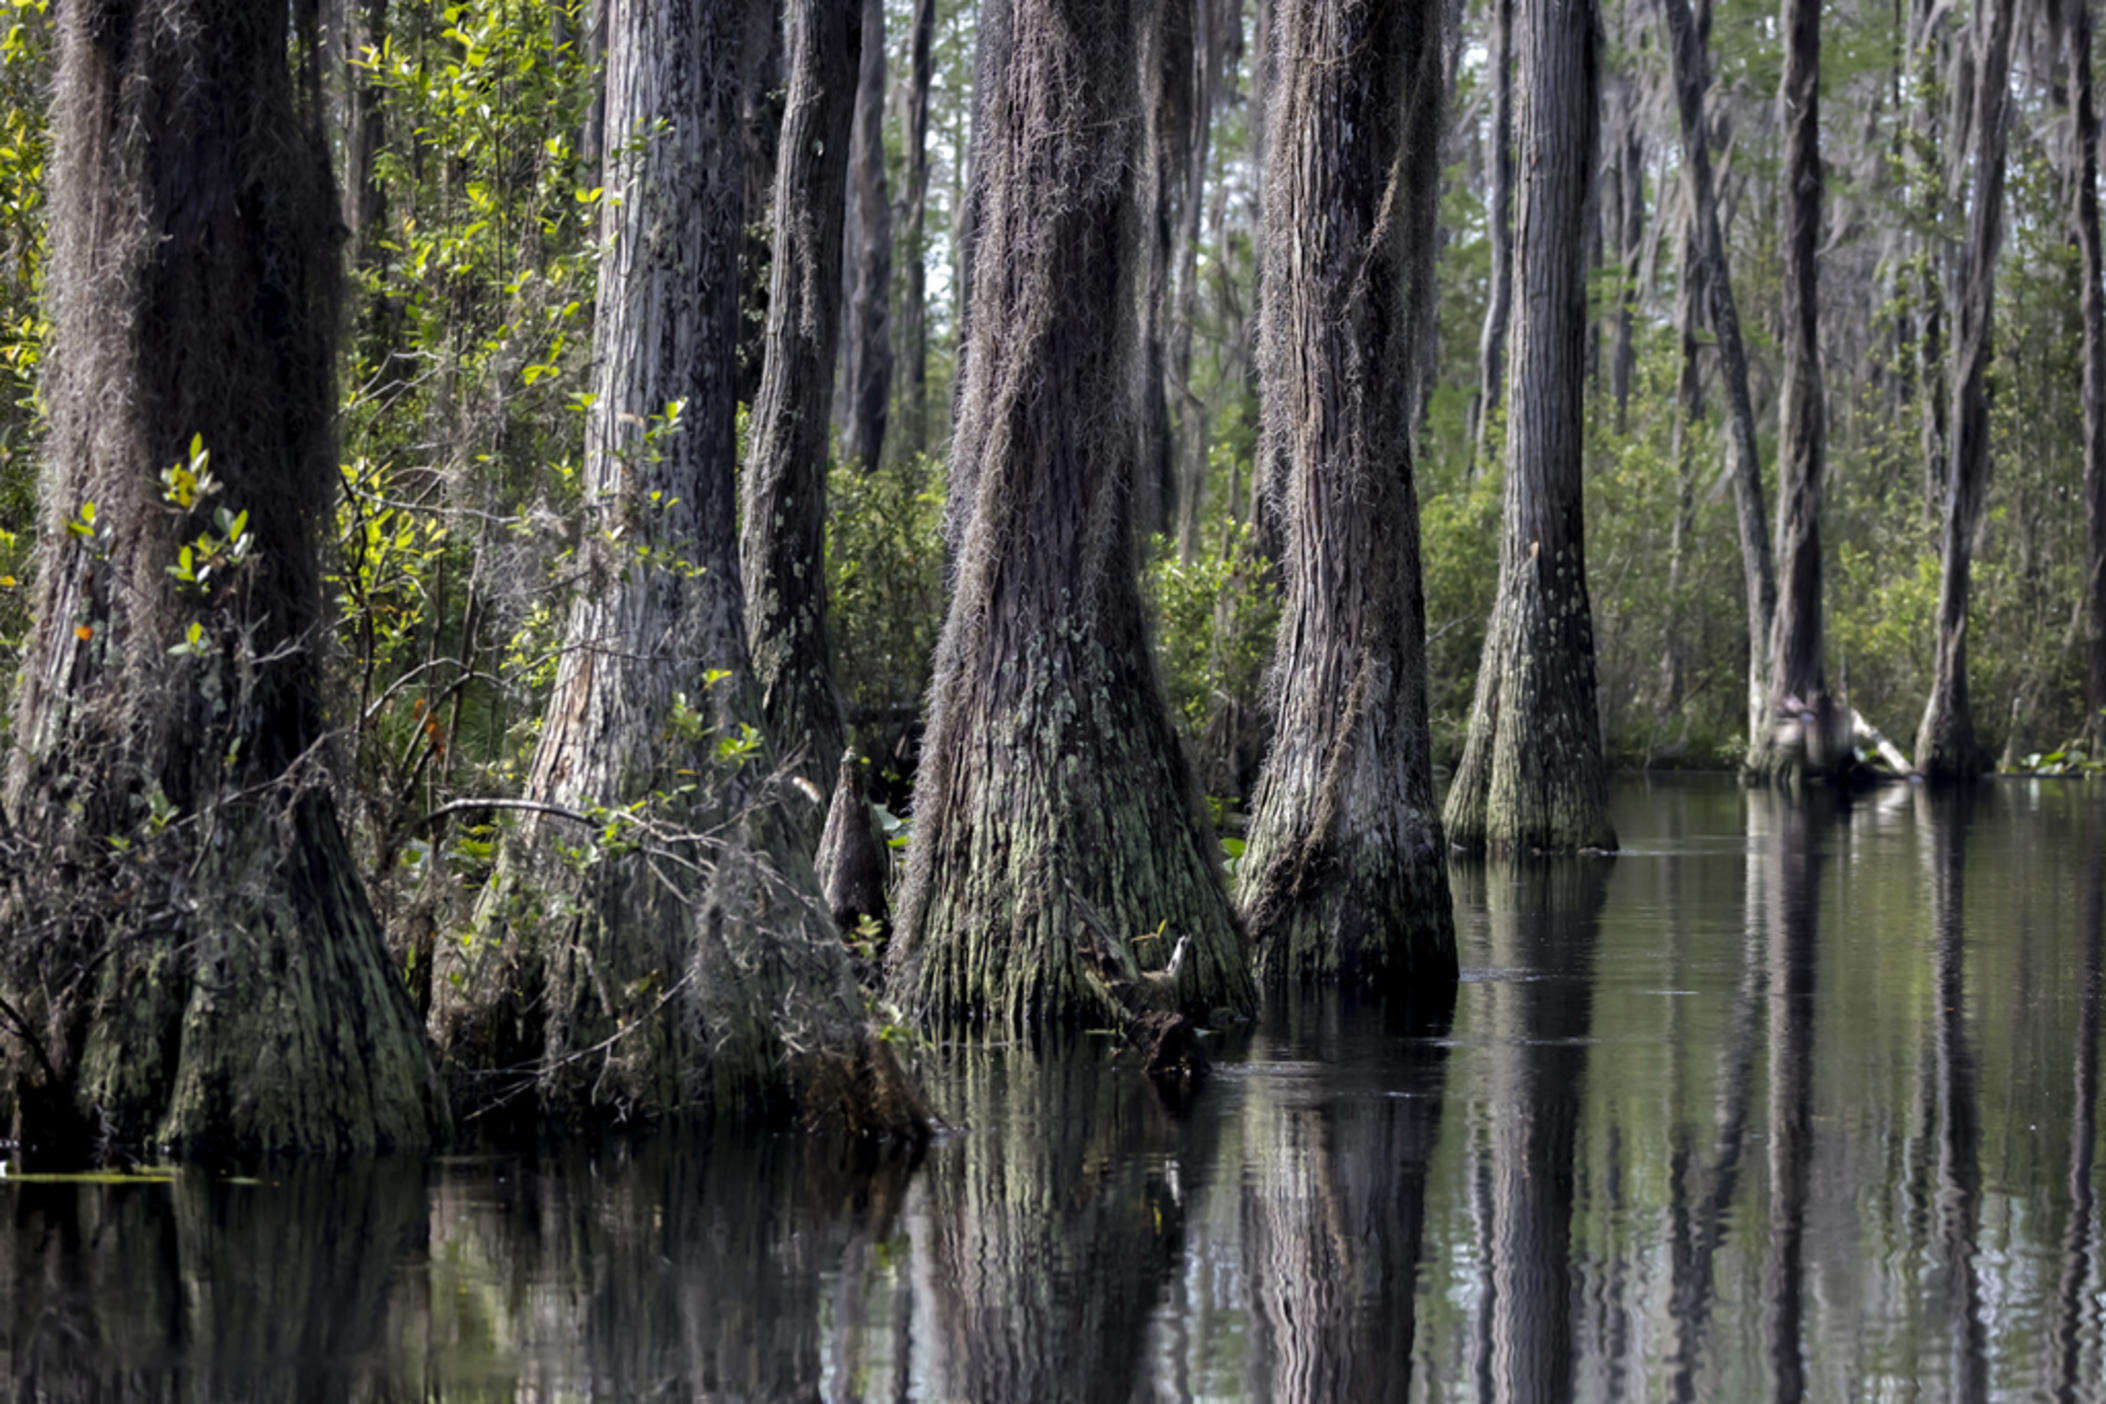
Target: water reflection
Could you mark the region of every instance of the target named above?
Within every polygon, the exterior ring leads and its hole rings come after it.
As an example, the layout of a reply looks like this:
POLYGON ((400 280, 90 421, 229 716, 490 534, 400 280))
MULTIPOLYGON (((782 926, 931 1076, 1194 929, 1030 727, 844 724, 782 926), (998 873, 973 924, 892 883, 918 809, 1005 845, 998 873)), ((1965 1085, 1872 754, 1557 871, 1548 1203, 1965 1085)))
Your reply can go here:
POLYGON ((1413 1376, 1417 1282, 1426 1216, 1425 1181, 1439 1138, 1451 999, 1431 1007, 1384 1017, 1331 1001, 1301 1001, 1280 1012, 1279 1031, 1254 1039, 1249 1058, 1269 1083, 1263 1095, 1248 1097, 1238 1127, 1255 1150, 1242 1179, 1243 1266, 1251 1297, 1250 1359, 1243 1383, 1250 1397, 1322 1401, 1395 1399, 1408 1391, 1413 1376))
POLYGON ((928 1077, 961 1129, 915 1166, 868 1162, 789 1139, 716 1143, 661 1137, 561 1156, 384 1164, 238 1184, 187 1175, 168 1185, 0 1184, 0 1396, 54 1400, 996 1399, 2096 1399, 2105 1368, 2098 1099, 2106 952, 2106 793, 2074 786, 1996 786, 1958 803, 1899 791, 1810 807, 1723 784, 1683 782, 1618 792, 1622 857, 1456 870, 1454 886, 1466 978, 1454 1005, 1414 1024, 1335 1000, 1292 1000, 1219 1050, 1216 1074, 1189 1095, 1168 1098, 1095 1038, 1059 1048, 927 1049, 928 1077))
POLYGON ((378 1354, 386 1340, 396 1265, 421 1255, 427 1230, 422 1172, 415 1164, 385 1163, 336 1172, 302 1174, 270 1184, 243 1184, 186 1176, 171 1184, 17 1184, 8 1188, 0 1234, 6 1267, 4 1311, 10 1396, 22 1400, 298 1399, 319 1401, 372 1399, 389 1370, 378 1354))

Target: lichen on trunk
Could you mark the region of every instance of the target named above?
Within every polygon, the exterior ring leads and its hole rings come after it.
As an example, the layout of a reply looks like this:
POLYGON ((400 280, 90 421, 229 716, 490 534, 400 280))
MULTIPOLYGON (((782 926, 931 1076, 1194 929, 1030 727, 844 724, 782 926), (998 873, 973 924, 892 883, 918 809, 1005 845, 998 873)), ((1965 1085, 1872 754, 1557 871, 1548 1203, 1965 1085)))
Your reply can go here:
POLYGON ((1457 962, 1443 838, 1432 778, 1417 503, 1412 474, 1411 389, 1426 333, 1407 313, 1416 263, 1432 250, 1410 239, 1415 214, 1436 195, 1419 144, 1438 141, 1439 103, 1412 100, 1442 81, 1439 9, 1318 0, 1282 0, 1279 30, 1289 51, 1311 58, 1284 71, 1273 96, 1263 338, 1266 452, 1283 461, 1286 603, 1271 678, 1279 724, 1256 793, 1237 894, 1264 977, 1338 979, 1398 994, 1454 980, 1457 962))
POLYGON ((910 863, 890 959, 894 993, 928 1019, 1112 1022, 1122 1013, 1115 980, 1162 967, 1180 934, 1193 938, 1173 995, 1186 1010, 1249 1009, 1255 995, 1221 881, 1218 848, 1201 820, 1143 633, 1130 517, 1136 227, 1132 170, 1139 131, 1134 55, 1139 16, 1116 0, 1018 0, 1007 6, 1007 59, 988 65, 1001 89, 976 102, 977 219, 965 370, 952 479, 960 532, 955 590, 939 646, 929 725, 915 793, 910 863))

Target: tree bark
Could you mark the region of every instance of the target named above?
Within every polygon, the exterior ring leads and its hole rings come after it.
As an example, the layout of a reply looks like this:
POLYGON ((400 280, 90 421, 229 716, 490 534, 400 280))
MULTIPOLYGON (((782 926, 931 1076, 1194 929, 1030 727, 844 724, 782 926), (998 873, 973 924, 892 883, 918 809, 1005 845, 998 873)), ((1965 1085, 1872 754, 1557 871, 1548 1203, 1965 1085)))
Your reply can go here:
POLYGON ((1186 126, 1185 181, 1175 238, 1167 374, 1175 413, 1173 433, 1177 549, 1182 561, 1196 558, 1209 468, 1209 405, 1192 389, 1194 323, 1200 311, 1199 250, 1210 222, 1218 232, 1225 214, 1226 182, 1215 182, 1211 212, 1208 206, 1212 125, 1227 71, 1241 52, 1242 0, 1193 0, 1193 94, 1186 126))
POLYGON ((570 605, 565 647, 525 790, 530 800, 589 821, 535 812, 506 843, 468 939, 441 944, 431 1028, 462 1098, 483 1105, 531 1092, 547 1118, 577 1125, 691 1112, 786 1117, 913 1136, 926 1126, 919 1094, 869 1027, 842 948, 770 775, 759 693, 744 643, 732 495, 738 239, 743 197, 736 127, 744 67, 739 13, 706 0, 614 0, 609 22, 608 127, 637 135, 611 157, 585 466, 584 586, 570 605))
POLYGON ((1432 777, 1422 577, 1409 400, 1426 334, 1408 306, 1417 265, 1432 249, 1410 238, 1422 207, 1438 196, 1419 144, 1438 141, 1439 120, 1413 122, 1424 86, 1442 82, 1440 8, 1380 0, 1280 0, 1280 39, 1301 60, 1283 73, 1268 126, 1273 187, 1265 232, 1271 255, 1263 318, 1264 432, 1285 464, 1286 598, 1271 680, 1278 725, 1256 793, 1237 894, 1264 978, 1338 979, 1397 995, 1454 980, 1457 966, 1445 851, 1432 777))
POLYGON ((1945 238, 1942 233, 1949 197, 1944 148, 1947 142, 1938 104, 1926 96, 1945 70, 1945 10, 1936 0, 1914 0, 1910 17, 1912 65, 1919 96, 1909 169, 1917 193, 1915 217, 1930 230, 1922 237, 1916 269, 1915 301, 1922 321, 1916 341, 1916 381, 1919 389, 1924 511, 1927 520, 1940 511, 1944 501, 1944 470, 1949 450, 1949 393, 1946 338, 1945 238))
MULTIPOLYGON (((1271 277, 1270 252, 1263 244, 1262 233, 1266 196, 1269 113, 1281 75, 1278 0, 1255 0, 1253 74, 1249 130, 1252 171, 1252 238, 1259 245, 1255 257, 1257 285, 1247 322, 1254 324, 1262 319, 1264 282, 1271 277)), ((1253 465, 1249 513, 1256 555, 1275 564, 1284 556, 1284 538, 1279 508, 1286 477, 1286 466, 1261 433, 1253 465)), ((1252 324, 1246 328, 1247 343, 1254 349, 1262 344, 1262 330, 1252 324)), ((1255 371, 1258 356, 1253 354, 1250 367, 1255 371)))
POLYGON ((1777 588, 1761 482, 1761 465, 1747 365, 1713 182, 1703 114, 1703 99, 1708 80, 1705 52, 1708 28, 1692 19, 1689 0, 1664 0, 1677 106, 1684 150, 1685 176, 1696 219, 1711 321, 1716 336, 1728 411, 1732 473, 1745 584, 1748 639, 1747 736, 1751 749, 1763 732, 1770 693, 1769 661, 1777 588))
POLYGON ((790 74, 773 204, 774 237, 764 371, 748 425, 748 457, 741 478, 740 577, 745 593, 744 629, 769 733, 786 760, 822 793, 828 793, 847 732, 834 680, 827 618, 825 528, 830 417, 839 323, 843 230, 859 48, 868 39, 868 22, 820 0, 790 0, 785 22, 790 74))
MULTIPOLYGON (((742 52, 747 55, 746 79, 739 91, 740 119, 738 137, 744 148, 740 163, 744 192, 738 272, 740 282, 736 402, 750 406, 756 400, 764 371, 769 292, 772 278, 771 214, 782 123, 786 73, 783 40, 783 0, 734 0, 742 52)), ((600 106, 603 131, 607 123, 606 80, 603 76, 600 106)), ((627 136, 617 132, 616 145, 627 136)))
POLYGON ((1489 427, 1501 403, 1506 381, 1505 350, 1511 316, 1513 276, 1512 217, 1515 142, 1513 72, 1515 0, 1487 0, 1490 29, 1487 64, 1492 95, 1490 181, 1487 209, 1490 249, 1489 291, 1480 344, 1479 388, 1472 412, 1471 436, 1477 463, 1490 460, 1489 427))
MULTIPOLYGON (((958 454, 954 443, 958 424, 966 409, 965 391, 970 379, 970 358, 975 339, 972 324, 979 298, 978 253, 988 196, 989 150, 1002 139, 1009 115, 998 108, 995 95, 1005 90, 1011 52, 1011 0, 979 0, 965 187, 956 216, 956 239, 960 277, 956 297, 957 331, 954 348, 952 408, 953 451, 950 456, 944 526, 948 575, 954 572, 977 493, 977 463, 958 454)), ((1008 297, 1008 287, 998 282, 989 288, 989 316, 1007 315, 998 303, 1008 297)))
POLYGON ((2093 19, 2090 0, 2064 0, 2066 65, 2073 76, 2076 131, 2072 145, 2074 201, 2071 213, 2082 269, 2084 464, 2087 540, 2085 583, 2088 624, 2087 651, 2087 738, 2093 757, 2106 753, 2106 293, 2101 293, 2106 271, 2102 266, 2098 181, 2099 120, 2095 103, 2092 69, 2093 19))
POLYGON ((171 1145, 179 1155, 362 1151, 424 1144, 447 1124, 406 989, 387 956, 318 763, 328 728, 318 661, 325 623, 318 541, 336 484, 333 372, 341 249, 314 67, 295 91, 285 6, 242 0, 113 0, 64 9, 58 28, 50 281, 53 330, 38 607, 21 674, 1 836, 13 844, 0 885, 0 1103, 26 1147, 65 1160, 171 1145))
POLYGON ((351 263, 354 268, 365 268, 372 259, 386 216, 385 193, 377 181, 375 159, 385 140, 385 112, 382 88, 367 63, 366 53, 384 48, 388 30, 388 0, 352 0, 344 6, 355 31, 347 40, 347 110, 344 137, 345 164, 344 221, 352 239, 351 263))
POLYGON ((1626 432, 1629 403, 1637 359, 1634 333, 1645 236, 1644 151, 1634 82, 1626 82, 1616 173, 1620 191, 1619 245, 1617 254, 1620 266, 1611 357, 1611 389, 1615 407, 1615 427, 1619 434, 1626 432))
POLYGON ((1444 818, 1451 841, 1464 848, 1516 852, 1614 848, 1596 697, 1594 646, 1585 571, 1581 468, 1587 292, 1581 239, 1597 134, 1600 67, 1598 13, 1591 0, 1525 7, 1519 30, 1519 181, 1516 206, 1516 294, 1499 587, 1479 673, 1465 750, 1449 794, 1444 818))
POLYGON ((892 371, 889 313, 891 286, 892 230, 884 151, 884 102, 887 79, 883 0, 863 0, 861 7, 862 45, 854 92, 854 120, 849 142, 850 175, 846 229, 846 270, 841 355, 842 393, 839 411, 844 457, 866 473, 880 465, 887 425, 892 371))
POLYGON ((1139 56, 1142 111, 1139 192, 1141 215, 1140 327, 1135 389, 1138 463, 1133 494, 1137 527, 1143 539, 1170 531, 1177 517, 1177 463, 1169 399, 1169 347, 1173 270, 1177 261, 1191 156, 1190 127, 1194 101, 1193 62, 1193 0, 1156 0, 1148 6, 1139 56))
POLYGON ((1917 767, 1928 781, 1943 782, 1973 778, 1988 762, 1977 739, 1969 702, 1966 651, 1972 551, 1986 500, 1990 468, 1987 369, 1992 356, 1995 266, 2002 238, 2009 69, 2015 0, 1986 0, 1974 13, 1971 42, 1978 68, 1970 128, 1974 170, 1974 194, 1958 269, 1951 384, 1952 422, 1941 538, 1942 563, 1932 688, 1914 748, 1917 767))
POLYGON ((1137 237, 1132 176, 1140 133, 1135 59, 1140 19, 1122 0, 1010 0, 1007 54, 981 112, 1000 115, 977 140, 981 194, 969 345, 954 449, 955 481, 973 494, 937 662, 914 807, 915 829, 891 959, 894 996, 927 1018, 1104 1023, 1126 1007, 1109 985, 1163 965, 1180 934, 1194 943, 1169 998, 1188 1011, 1250 1007, 1255 994, 1221 883, 1217 843, 1205 826, 1157 684, 1143 631, 1129 519, 1135 441, 1130 417, 1137 237))
POLYGON ((1784 282, 1784 351, 1776 540, 1780 563, 1777 607, 1769 640, 1771 686, 1764 725, 1751 736, 1749 773, 1760 782, 1832 775, 1852 761, 1846 720, 1827 693, 1824 659, 1824 611, 1820 527, 1826 442, 1826 415, 1819 344, 1818 263, 1824 176, 1818 147, 1820 24, 1818 0, 1784 0, 1782 18, 1785 53, 1779 108, 1785 135, 1784 282), (1799 718, 1790 728, 1780 724, 1787 712, 1799 718))
POLYGON ((903 453, 916 454, 928 451, 926 267, 929 105, 933 76, 933 46, 936 15, 936 0, 916 0, 911 42, 910 81, 906 94, 905 144, 906 156, 905 226, 901 245, 906 263, 898 335, 904 383, 901 393, 903 453))
POLYGON ((1693 199, 1685 199, 1677 279, 1677 322, 1679 347, 1676 414, 1671 443, 1677 478, 1676 506, 1670 533, 1659 722, 1682 710, 1686 681, 1686 644, 1683 636, 1684 576, 1695 530, 1699 463, 1697 445, 1705 415, 1698 329, 1705 300, 1705 275, 1693 199))

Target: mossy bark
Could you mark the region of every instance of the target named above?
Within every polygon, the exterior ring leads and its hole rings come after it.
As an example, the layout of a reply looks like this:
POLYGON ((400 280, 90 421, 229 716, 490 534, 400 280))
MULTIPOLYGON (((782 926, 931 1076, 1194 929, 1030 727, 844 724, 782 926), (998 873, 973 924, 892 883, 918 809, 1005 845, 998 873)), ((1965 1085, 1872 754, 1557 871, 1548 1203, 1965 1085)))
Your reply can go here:
POLYGON ((1581 468, 1587 292, 1581 239, 1595 145, 1600 65, 1598 15, 1592 2, 1526 7, 1518 25, 1521 163, 1516 212, 1516 292, 1499 585, 1475 692, 1467 741, 1443 813, 1450 841, 1465 849, 1519 852, 1613 848, 1597 702, 1591 611, 1585 574, 1581 468))
POLYGON ((926 1018, 1110 1023, 1122 1012, 1098 967, 1137 971, 1161 967, 1180 934, 1193 937, 1174 997, 1188 1011, 1251 1007, 1255 994, 1221 880, 1217 845, 1203 824, 1144 640, 1129 513, 1135 447, 1130 405, 1136 239, 1132 172, 1139 127, 1134 56, 1139 16, 1114 0, 1017 0, 1008 7, 1008 54, 978 114, 988 122, 974 137, 982 193, 952 491, 968 493, 954 592, 938 651, 929 725, 915 794, 913 840, 891 957, 894 993, 926 1018))
POLYGON ((1411 214, 1437 193, 1406 178, 1434 174, 1415 159, 1419 142, 1438 142, 1438 122, 1410 123, 1421 84, 1440 84, 1441 26, 1437 8, 1343 0, 1284 0, 1279 13, 1283 43, 1308 59, 1282 74, 1268 122, 1273 196, 1266 213, 1270 274, 1264 288, 1265 435, 1287 466, 1281 511, 1287 540, 1285 612, 1272 670, 1279 724, 1257 791, 1237 892, 1262 977, 1336 979, 1395 993, 1455 979, 1457 964, 1445 849, 1432 778, 1419 535, 1408 400, 1426 332, 1406 314, 1414 264, 1432 251, 1409 240, 1411 214))
POLYGON ((1941 538, 1942 568, 1936 622, 1933 683, 1916 739, 1915 762, 1926 781, 1947 782, 1973 780, 1990 761, 1975 732, 1968 689, 1967 639, 1972 553, 1986 503, 1990 468, 1990 434, 1987 371, 1992 357, 1996 262, 2002 239, 2008 95, 2014 0, 1985 0, 1973 14, 1970 38, 1977 70, 1970 127, 1975 186, 1956 289, 1951 395, 1952 415, 1941 538))
POLYGON ((11 870, 0 877, 0 963, 8 1092, 17 1136, 60 1160, 165 1145, 179 1154, 357 1151, 424 1144, 447 1125, 407 993, 389 962, 320 772, 327 719, 316 660, 324 622, 317 537, 335 483, 332 365, 338 291, 337 210, 313 82, 295 92, 285 7, 235 0, 138 0, 66 9, 59 26, 50 294, 53 332, 38 620, 24 663, 5 805, 15 813, 11 870), (209 480, 188 484, 165 469, 190 466, 193 435, 210 451, 209 480), (170 573, 188 546, 194 577, 206 560, 199 537, 216 541, 213 569, 186 583, 170 573), (247 513, 238 563, 233 525, 217 512, 247 513))
POLYGON ((741 66, 737 15, 704 0, 616 0, 609 19, 609 128, 638 134, 612 160, 595 347, 595 398, 587 428, 588 582, 572 603, 564 654, 529 775, 529 799, 564 813, 535 814, 508 840, 470 934, 439 945, 431 1026, 457 1096, 481 1108, 506 1099, 571 1126, 697 1112, 825 1122, 878 1133, 922 1134, 927 1110, 888 1047, 875 1037, 786 804, 803 803, 774 784, 741 623, 732 505, 737 236, 742 206, 734 129, 741 66), (671 402, 684 405, 676 424, 661 418, 671 402))
MULTIPOLYGON (((857 61, 866 27, 842 6, 799 0, 788 10, 786 39, 791 69, 773 200, 774 242, 763 376, 749 422, 749 450, 741 482, 740 568, 745 594, 745 631, 770 735, 800 775, 825 794, 847 735, 834 677, 827 620, 825 526, 830 416, 839 327, 843 225, 857 61)), ((816 836, 822 812, 812 806, 807 827, 816 836)))

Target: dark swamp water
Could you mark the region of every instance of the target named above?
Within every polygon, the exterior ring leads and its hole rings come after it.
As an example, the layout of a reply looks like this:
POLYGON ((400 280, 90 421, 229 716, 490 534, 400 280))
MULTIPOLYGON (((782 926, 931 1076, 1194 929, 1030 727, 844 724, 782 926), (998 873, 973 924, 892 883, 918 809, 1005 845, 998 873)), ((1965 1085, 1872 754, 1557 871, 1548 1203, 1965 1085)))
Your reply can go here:
POLYGON ((862 1176, 789 1139, 714 1146, 664 1137, 554 1159, 460 1158, 281 1175, 260 1184, 0 1184, 0 1365, 17 1400, 1077 1399, 2098 1399, 2106 1396, 2098 1089, 2106 794, 2097 784, 2003 782, 1966 801, 1877 792, 1844 810, 1800 811, 1716 779, 1624 784, 1615 817, 1629 850, 1615 859, 1456 870, 1465 980, 1446 1024, 1417 1034, 1332 1001, 1296 1004, 1223 1046, 1215 1075, 1179 1106, 1094 1051, 936 1050, 930 1074, 946 1112, 966 1125, 915 1168, 862 1176))

